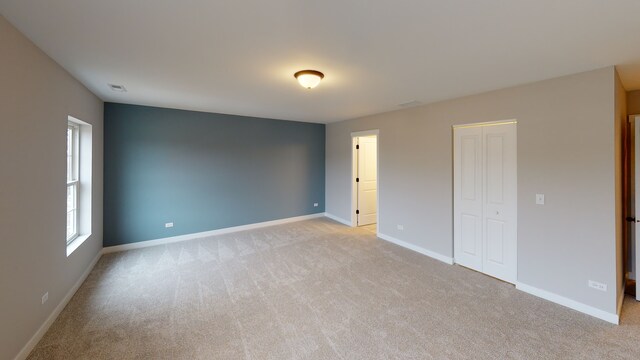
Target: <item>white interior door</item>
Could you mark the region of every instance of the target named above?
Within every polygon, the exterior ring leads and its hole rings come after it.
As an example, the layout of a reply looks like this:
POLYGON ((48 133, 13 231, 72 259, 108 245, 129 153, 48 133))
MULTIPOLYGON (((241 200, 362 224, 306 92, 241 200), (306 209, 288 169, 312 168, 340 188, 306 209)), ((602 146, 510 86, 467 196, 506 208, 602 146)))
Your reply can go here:
POLYGON ((634 122, 634 135, 635 149, 633 162, 634 170, 634 195, 635 215, 636 219, 634 232, 630 246, 629 253, 631 256, 632 276, 636 281, 636 299, 640 302, 640 260, 640 243, 639 239, 640 231, 639 227, 640 225, 639 219, 640 213, 640 163, 640 116, 636 116, 634 122))
POLYGON ((516 124, 504 124, 500 125, 482 127, 483 133, 483 170, 484 175, 483 228, 483 272, 497 278, 514 283, 516 279, 517 253, 516 245, 517 233, 517 163, 516 124))
POLYGON ((369 136, 367 137, 359 137, 358 140, 359 149, 357 151, 357 155, 358 162, 357 166, 358 172, 357 176, 358 180, 357 184, 358 222, 358 226, 366 225, 376 223, 377 213, 377 136, 369 136))
POLYGON ((483 256, 482 251, 482 190, 482 127, 477 127, 455 128, 454 147, 454 187, 455 191, 454 200, 455 215, 454 220, 454 256, 457 263, 478 271, 482 271, 483 256))
POLYGON ((454 130, 454 255, 456 263, 512 283, 516 281, 517 275, 517 138, 515 123, 481 125, 479 126, 459 127, 454 130))

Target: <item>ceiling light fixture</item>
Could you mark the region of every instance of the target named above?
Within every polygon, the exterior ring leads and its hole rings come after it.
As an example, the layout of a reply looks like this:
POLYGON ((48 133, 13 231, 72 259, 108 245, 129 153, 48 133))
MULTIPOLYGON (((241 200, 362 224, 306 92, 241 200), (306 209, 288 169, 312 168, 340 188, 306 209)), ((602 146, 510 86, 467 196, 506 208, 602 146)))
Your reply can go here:
POLYGON ((303 70, 295 73, 294 76, 298 81, 300 85, 308 89, 311 89, 316 87, 324 77, 324 74, 318 71, 314 70, 303 70))

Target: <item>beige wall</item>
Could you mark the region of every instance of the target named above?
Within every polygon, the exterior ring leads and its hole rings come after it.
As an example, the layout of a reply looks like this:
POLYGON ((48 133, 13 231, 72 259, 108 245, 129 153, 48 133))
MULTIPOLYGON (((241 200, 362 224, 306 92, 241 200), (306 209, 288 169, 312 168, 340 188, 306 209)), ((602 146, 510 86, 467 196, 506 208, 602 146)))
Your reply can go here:
POLYGON ((379 128, 379 232, 448 257, 453 257, 452 160, 452 125, 508 119, 518 119, 518 281, 579 302, 612 314, 616 313, 617 266, 616 261, 616 193, 614 131, 614 99, 615 71, 613 67, 418 107, 330 124, 326 127, 326 211, 345 220, 350 220, 350 132, 379 128), (586 286, 589 279, 608 284, 608 292, 597 291, 586 286), (535 204, 535 193, 545 193, 547 202, 543 206, 535 204), (397 224, 404 224, 404 231, 397 230, 397 224))
POLYGON ((627 113, 630 115, 640 114, 640 90, 636 90, 634 91, 629 91, 627 94, 627 113))
POLYGON ((102 173, 103 103, 36 47, 0 16, 0 158, 0 359, 13 359, 35 333, 85 271, 102 247, 102 173), (93 235, 70 256, 66 256, 65 231, 66 209, 66 128, 68 114, 93 125, 93 235), (41 296, 48 291, 49 301, 41 306, 41 296))

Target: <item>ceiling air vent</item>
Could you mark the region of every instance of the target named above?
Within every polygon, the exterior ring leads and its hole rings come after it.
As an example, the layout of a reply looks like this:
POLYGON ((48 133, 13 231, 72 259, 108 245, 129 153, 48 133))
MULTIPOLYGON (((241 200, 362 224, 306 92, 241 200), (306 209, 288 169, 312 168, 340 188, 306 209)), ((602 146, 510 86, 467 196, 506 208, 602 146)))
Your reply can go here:
POLYGON ((120 92, 125 92, 127 91, 125 87, 123 85, 109 84, 108 83, 109 88, 113 91, 120 92))
POLYGON ((404 108, 417 106, 422 104, 422 102, 414 100, 412 101, 400 104, 397 106, 404 108))

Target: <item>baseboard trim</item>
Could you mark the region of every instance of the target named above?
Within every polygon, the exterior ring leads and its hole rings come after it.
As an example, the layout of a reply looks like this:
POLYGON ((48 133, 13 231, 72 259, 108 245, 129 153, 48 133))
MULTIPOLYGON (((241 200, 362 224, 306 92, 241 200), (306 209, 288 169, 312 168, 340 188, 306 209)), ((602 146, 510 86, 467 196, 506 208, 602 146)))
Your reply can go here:
POLYGON ((377 237, 381 239, 411 250, 427 256, 445 263, 451 265, 454 263, 452 257, 448 257, 440 254, 409 243, 378 232, 377 237))
POLYGON ((343 224, 351 227, 352 226, 351 222, 341 218, 335 215, 325 212, 324 215, 326 217, 333 220, 343 224))
POLYGON ((324 213, 313 214, 300 216, 275 220, 257 223, 243 225, 190 234, 180 235, 172 237, 150 240, 127 244, 105 247, 103 249, 103 254, 143 248, 167 244, 191 240, 205 237, 225 234, 278 225, 306 220, 320 217, 324 217, 324 213))
POLYGON ((15 360, 22 360, 26 359, 54 322, 86 279, 95 266, 102 255, 102 252, 98 252, 90 264, 81 276, 67 293, 58 305, 32 337, 21 350, 15 358, 15 360))
POLYGON ((520 282, 516 282, 516 289, 566 307, 617 325, 619 324, 619 314, 613 314, 580 302, 534 287, 520 282))

